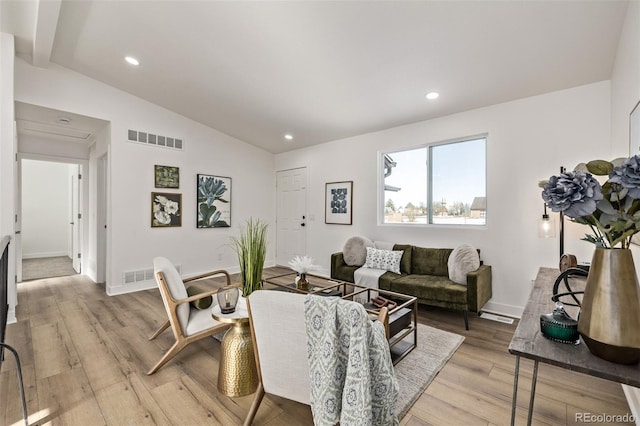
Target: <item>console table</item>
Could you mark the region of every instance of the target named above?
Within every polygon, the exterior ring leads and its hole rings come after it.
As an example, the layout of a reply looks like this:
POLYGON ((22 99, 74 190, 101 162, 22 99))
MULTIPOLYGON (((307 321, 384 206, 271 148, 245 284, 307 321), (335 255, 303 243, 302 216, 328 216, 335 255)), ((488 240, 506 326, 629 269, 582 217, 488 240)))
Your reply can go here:
MULTIPOLYGON (((511 425, 514 425, 516 410, 520 357, 534 360, 534 365, 529 403, 527 425, 531 424, 533 410, 538 367, 539 362, 553 365, 570 370, 616 382, 633 386, 640 387, 640 364, 630 366, 612 363, 592 355, 584 343, 576 345, 561 343, 552 341, 543 336, 540 330, 540 315, 551 313, 556 305, 551 299, 554 282, 561 272, 557 269, 551 268, 540 268, 528 301, 523 314, 509 346, 509 352, 516 356, 512 405, 511 425)), ((586 279, 574 278, 571 283, 574 291, 584 290, 586 279)), ((577 308, 565 305, 565 309, 573 318, 577 318, 577 308)))

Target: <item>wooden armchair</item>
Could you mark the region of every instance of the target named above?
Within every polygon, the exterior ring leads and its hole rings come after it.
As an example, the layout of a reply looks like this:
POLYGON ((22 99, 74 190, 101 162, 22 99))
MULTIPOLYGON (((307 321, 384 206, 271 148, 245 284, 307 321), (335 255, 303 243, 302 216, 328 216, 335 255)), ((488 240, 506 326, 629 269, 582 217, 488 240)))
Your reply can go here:
MULTIPOLYGON (((154 272, 168 318, 148 340, 153 340, 171 325, 176 341, 173 345, 147 374, 153 374, 189 344, 204 338, 228 329, 230 325, 215 321, 211 315, 211 309, 199 310, 191 306, 189 302, 196 301, 216 294, 218 289, 213 290, 194 295, 188 296, 185 283, 222 274, 226 276, 226 285, 230 285, 230 276, 225 270, 219 270, 193 277, 183 280, 171 262, 163 257, 155 257, 154 262, 154 272)), ((217 298, 213 297, 212 307, 217 304, 217 298)))

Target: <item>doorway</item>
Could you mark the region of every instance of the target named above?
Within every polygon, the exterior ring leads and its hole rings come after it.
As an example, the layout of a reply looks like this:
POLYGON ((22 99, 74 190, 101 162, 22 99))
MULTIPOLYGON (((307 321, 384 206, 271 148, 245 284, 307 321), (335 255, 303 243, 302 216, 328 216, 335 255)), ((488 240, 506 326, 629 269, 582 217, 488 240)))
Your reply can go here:
POLYGON ((19 282, 81 273, 82 239, 82 193, 81 188, 82 164, 24 158, 19 162, 19 176, 18 219, 20 244, 19 245, 17 277, 19 282))
POLYGON ((288 262, 296 255, 301 256, 306 255, 306 227, 308 220, 306 211, 307 169, 305 167, 287 170, 277 172, 277 200, 276 223, 277 227, 276 238, 276 265, 287 266, 288 262))

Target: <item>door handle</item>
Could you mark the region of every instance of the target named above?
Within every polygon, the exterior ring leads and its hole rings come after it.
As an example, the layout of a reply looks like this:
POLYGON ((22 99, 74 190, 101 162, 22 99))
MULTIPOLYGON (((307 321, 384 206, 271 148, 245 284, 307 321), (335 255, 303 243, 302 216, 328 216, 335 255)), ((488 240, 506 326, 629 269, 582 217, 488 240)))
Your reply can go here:
POLYGON ((305 225, 305 223, 301 223, 301 226, 304 227, 305 225))

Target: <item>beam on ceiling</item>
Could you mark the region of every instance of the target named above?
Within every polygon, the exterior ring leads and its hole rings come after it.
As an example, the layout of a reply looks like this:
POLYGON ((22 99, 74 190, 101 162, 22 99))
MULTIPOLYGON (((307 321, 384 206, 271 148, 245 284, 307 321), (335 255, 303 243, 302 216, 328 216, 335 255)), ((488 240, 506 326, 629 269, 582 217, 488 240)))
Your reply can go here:
POLYGON ((36 20, 33 39, 33 65, 40 67, 47 67, 50 61, 61 5, 61 0, 39 0, 37 7, 36 20))

